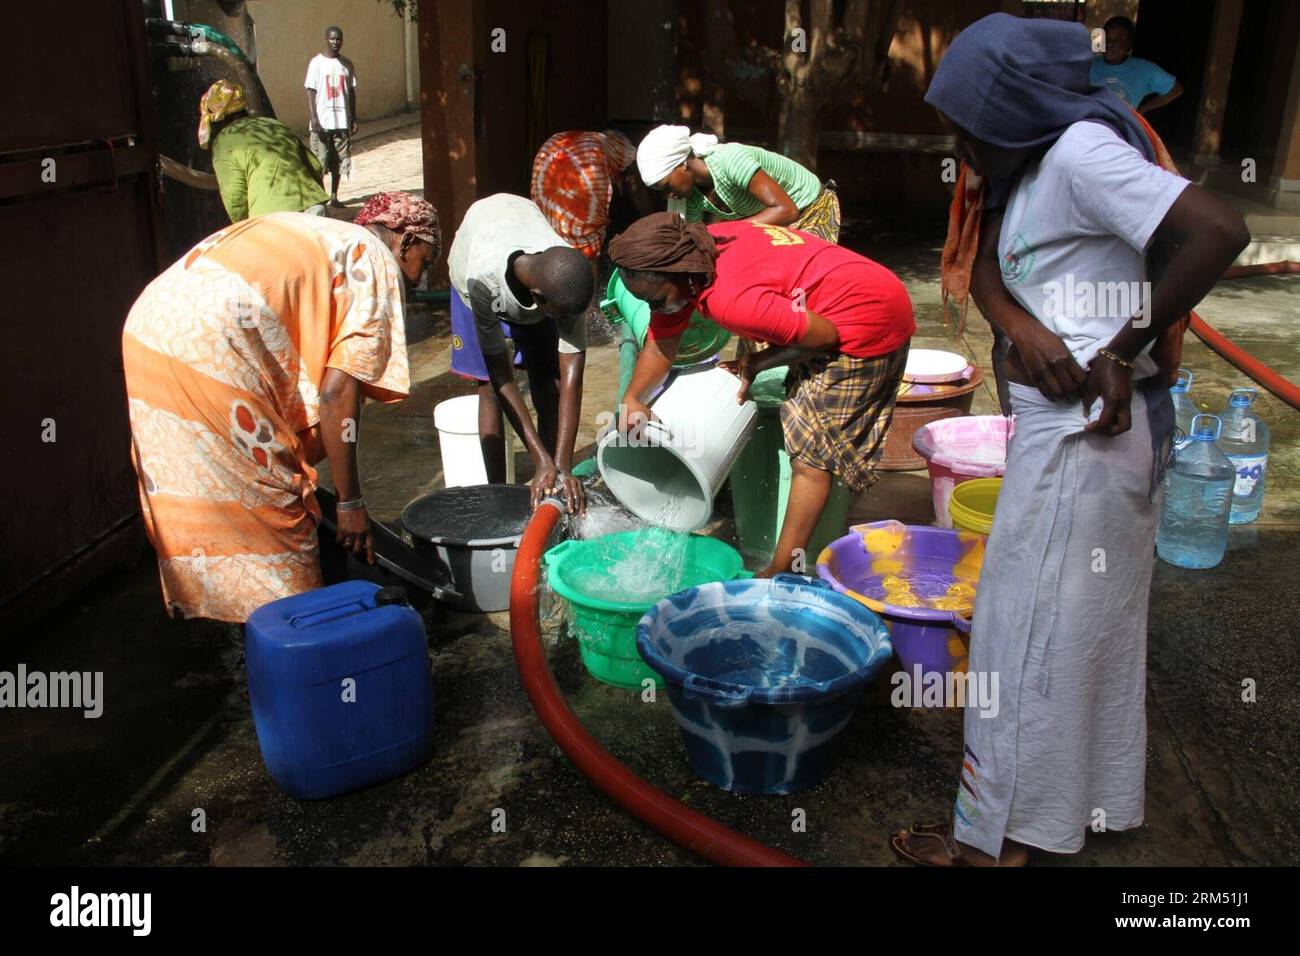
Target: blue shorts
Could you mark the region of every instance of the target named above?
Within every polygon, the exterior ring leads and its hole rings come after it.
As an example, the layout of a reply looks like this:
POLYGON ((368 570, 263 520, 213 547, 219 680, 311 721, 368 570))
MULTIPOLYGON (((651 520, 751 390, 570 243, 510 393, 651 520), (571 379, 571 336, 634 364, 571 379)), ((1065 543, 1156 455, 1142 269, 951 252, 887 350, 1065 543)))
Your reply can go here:
MULTIPOLYGON (((540 323, 529 325, 515 325, 502 321, 502 333, 515 344, 514 367, 527 367, 532 375, 539 372, 550 374, 552 364, 554 376, 558 378, 558 327, 555 319, 547 318, 540 323)), ((450 297, 450 307, 452 338, 452 371, 460 376, 482 382, 489 382, 487 364, 478 342, 476 322, 472 311, 453 287, 450 297)))

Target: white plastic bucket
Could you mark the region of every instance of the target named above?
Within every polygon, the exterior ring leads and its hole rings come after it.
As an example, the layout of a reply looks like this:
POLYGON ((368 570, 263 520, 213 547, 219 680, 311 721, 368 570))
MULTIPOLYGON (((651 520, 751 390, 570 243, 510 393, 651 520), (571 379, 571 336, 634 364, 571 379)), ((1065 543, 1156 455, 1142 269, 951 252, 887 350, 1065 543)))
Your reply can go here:
POLYGON ((738 405, 739 378, 717 367, 683 372, 651 403, 660 423, 650 423, 642 436, 622 436, 613 428, 601 439, 597 453, 598 467, 608 488, 623 505, 645 521, 685 533, 702 527, 712 516, 714 498, 756 424, 757 406, 752 400, 738 405))
MULTIPOLYGON (((478 432, 478 395, 466 395, 440 402, 434 409, 434 422, 439 436, 445 488, 488 484, 487 475, 478 432)), ((515 482, 514 443, 512 429, 505 423, 506 483, 515 482)))

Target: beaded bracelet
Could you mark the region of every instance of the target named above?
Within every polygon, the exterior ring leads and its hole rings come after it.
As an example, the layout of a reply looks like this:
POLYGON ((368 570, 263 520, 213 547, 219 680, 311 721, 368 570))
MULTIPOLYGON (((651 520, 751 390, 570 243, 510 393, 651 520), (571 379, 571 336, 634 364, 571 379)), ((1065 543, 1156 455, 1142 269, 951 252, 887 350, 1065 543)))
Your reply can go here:
POLYGON ((1135 364, 1127 360, 1108 349, 1099 349, 1098 354, 1119 365, 1131 370, 1135 370, 1135 364))

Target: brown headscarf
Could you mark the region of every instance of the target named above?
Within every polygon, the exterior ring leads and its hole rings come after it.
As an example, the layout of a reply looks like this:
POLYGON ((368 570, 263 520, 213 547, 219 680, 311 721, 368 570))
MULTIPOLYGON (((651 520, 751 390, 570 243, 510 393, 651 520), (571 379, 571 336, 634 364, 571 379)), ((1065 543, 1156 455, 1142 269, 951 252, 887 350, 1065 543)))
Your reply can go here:
POLYGON ((702 222, 687 222, 676 213, 662 212, 641 218, 609 243, 608 251, 611 261, 621 269, 667 272, 701 273, 711 281, 715 273, 715 263, 718 253, 717 244, 702 222))

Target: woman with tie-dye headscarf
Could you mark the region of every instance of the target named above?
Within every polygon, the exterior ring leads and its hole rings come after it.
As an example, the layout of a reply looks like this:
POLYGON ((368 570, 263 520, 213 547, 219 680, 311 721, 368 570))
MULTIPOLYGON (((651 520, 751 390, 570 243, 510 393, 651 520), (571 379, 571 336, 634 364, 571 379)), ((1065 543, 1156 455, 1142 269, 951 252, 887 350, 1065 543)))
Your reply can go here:
POLYGON ((533 162, 530 195, 556 233, 590 260, 596 260, 602 251, 613 205, 620 201, 636 208, 636 217, 653 213, 653 204, 635 166, 636 149, 623 133, 613 130, 600 132, 572 131, 554 134, 541 146, 533 162))

